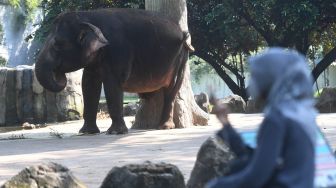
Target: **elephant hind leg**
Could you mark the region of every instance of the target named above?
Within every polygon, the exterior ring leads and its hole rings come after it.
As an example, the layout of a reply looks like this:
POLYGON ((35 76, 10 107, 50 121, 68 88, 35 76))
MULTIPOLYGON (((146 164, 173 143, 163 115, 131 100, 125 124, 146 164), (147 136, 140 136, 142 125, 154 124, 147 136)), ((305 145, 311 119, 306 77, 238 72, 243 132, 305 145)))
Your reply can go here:
POLYGON ((175 128, 175 125, 173 121, 174 105, 176 96, 181 87, 183 82, 185 69, 188 58, 189 53, 185 50, 184 49, 176 59, 176 64, 179 65, 176 71, 174 79, 170 85, 164 90, 164 103, 160 125, 160 129, 171 129, 175 128))
POLYGON ((162 113, 162 119, 161 117, 160 125, 159 129, 171 129, 175 128, 175 125, 173 120, 174 104, 174 100, 172 101, 167 101, 165 98, 164 103, 164 105, 162 113))

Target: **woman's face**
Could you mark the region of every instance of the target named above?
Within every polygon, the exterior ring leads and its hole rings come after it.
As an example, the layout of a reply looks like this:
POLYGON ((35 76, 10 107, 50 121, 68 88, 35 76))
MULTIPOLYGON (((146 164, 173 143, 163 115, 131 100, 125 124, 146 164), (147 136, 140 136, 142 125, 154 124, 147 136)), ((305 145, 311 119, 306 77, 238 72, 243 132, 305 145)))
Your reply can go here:
MULTIPOLYGON (((268 90, 262 87, 261 88, 261 84, 262 80, 260 80, 262 77, 262 75, 261 75, 255 71, 251 70, 251 77, 249 82, 248 92, 252 99, 257 100, 266 100, 269 92, 268 90)), ((265 79, 267 78, 262 78, 265 79)))

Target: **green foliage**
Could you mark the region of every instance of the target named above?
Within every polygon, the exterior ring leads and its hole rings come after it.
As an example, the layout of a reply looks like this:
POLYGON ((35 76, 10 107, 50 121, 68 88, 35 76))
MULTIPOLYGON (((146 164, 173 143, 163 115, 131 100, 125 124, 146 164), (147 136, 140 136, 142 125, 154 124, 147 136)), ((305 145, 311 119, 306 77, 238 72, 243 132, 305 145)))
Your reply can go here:
POLYGON ((196 56, 191 56, 189 60, 190 66, 190 71, 193 76, 193 77, 195 80, 195 82, 199 83, 199 82, 202 77, 202 76, 210 74, 215 73, 214 69, 207 63, 203 60, 200 58, 196 56))
POLYGON ((196 0, 188 2, 188 11, 190 12, 189 23, 194 41, 192 42, 197 42, 200 38, 200 43, 210 47, 210 52, 217 54, 225 59, 229 54, 248 53, 257 49, 261 45, 263 45, 263 40, 254 29, 249 25, 245 23, 247 22, 237 15, 234 10, 227 1, 211 0, 196 0))
POLYGON ((2 24, 0 22, 0 45, 2 45, 3 40, 4 36, 4 32, 2 24))
MULTIPOLYGON (((317 50, 325 55, 335 48, 336 44, 336 7, 335 0, 294 0, 290 1, 276 0, 194 0, 188 1, 189 23, 190 29, 196 51, 195 54, 211 64, 233 92, 237 94, 244 89, 241 85, 235 83, 228 76, 227 72, 229 71, 234 74, 241 83, 244 78, 243 74, 246 56, 268 46, 278 46, 290 48, 295 48, 302 53, 310 55, 315 59, 317 50)), ((327 64, 331 61, 325 61, 327 64)))
POLYGON ((294 47, 305 55, 310 47, 317 40, 314 40, 314 36, 318 36, 331 25, 336 23, 336 8, 334 0, 294 0, 290 1, 270 0, 223 0, 221 1, 216 1, 216 7, 207 18, 207 22, 210 24, 215 24, 219 30, 225 30, 230 27, 229 23, 221 20, 229 13, 232 18, 237 18, 232 22, 236 25, 240 23, 249 26, 254 31, 261 35, 268 45, 273 46, 294 47), (223 24, 217 24, 218 21, 223 24))
POLYGON ((29 21, 31 20, 33 15, 33 11, 41 4, 41 0, 9 0, 9 4, 15 8, 20 10, 22 14, 23 15, 19 15, 24 18, 24 21, 29 21))
POLYGON ((314 93, 314 97, 316 98, 319 98, 323 90, 323 88, 318 90, 314 93))
POLYGON ((24 3, 26 8, 28 12, 32 12, 34 10, 40 5, 41 1, 42 0, 25 0, 24 3))
POLYGON ((6 66, 7 62, 7 60, 5 58, 1 57, 0 58, 0 67, 6 66))
POLYGON ((195 55, 201 58, 211 65, 219 75, 227 84, 230 89, 235 93, 246 98, 244 75, 245 59, 252 51, 257 51, 260 47, 265 45, 265 42, 258 32, 254 30, 252 26, 248 25, 245 20, 238 16, 228 2, 229 1, 215 0, 194 0, 187 2, 189 15, 188 19, 190 32, 192 37, 192 42, 196 50, 195 55), (238 83, 230 77, 231 73, 237 77, 238 83))
POLYGON ((331 24, 324 29, 323 31, 319 32, 314 32, 311 36, 312 43, 312 47, 313 47, 317 48, 322 47, 322 54, 324 55, 328 53, 330 51, 336 46, 336 23, 332 24, 331 24))
POLYGON ((16 8, 20 6, 20 4, 21 0, 10 0, 8 1, 10 5, 16 8))
POLYGON ((88 10, 100 8, 110 8, 114 7, 125 8, 144 8, 144 0, 127 0, 129 1, 121 0, 42 0, 42 6, 46 8, 44 9, 45 13, 45 17, 41 25, 40 29, 36 32, 36 36, 39 40, 43 41, 50 29, 54 19, 59 14, 63 12, 70 11, 84 10, 88 10))
POLYGON ((20 2, 22 1, 19 0, 9 0, 8 2, 11 6, 15 7, 19 7, 20 6, 20 2))

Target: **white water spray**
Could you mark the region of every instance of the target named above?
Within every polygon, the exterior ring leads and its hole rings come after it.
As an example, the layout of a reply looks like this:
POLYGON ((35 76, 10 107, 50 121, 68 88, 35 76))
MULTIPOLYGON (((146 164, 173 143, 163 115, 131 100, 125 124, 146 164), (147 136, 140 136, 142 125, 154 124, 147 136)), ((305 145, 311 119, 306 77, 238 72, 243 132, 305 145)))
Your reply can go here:
POLYGON ((3 37, 0 43, 0 56, 4 58, 8 61, 7 66, 10 67, 14 67, 18 65, 32 65, 34 62, 34 56, 35 50, 40 45, 36 42, 32 43, 33 37, 27 41, 25 39, 33 33, 38 27, 43 17, 42 9, 36 9, 32 14, 32 19, 28 21, 24 21, 24 14, 25 14, 22 10, 13 8, 12 6, 4 4, 0 5, 0 19, 3 31, 3 37))

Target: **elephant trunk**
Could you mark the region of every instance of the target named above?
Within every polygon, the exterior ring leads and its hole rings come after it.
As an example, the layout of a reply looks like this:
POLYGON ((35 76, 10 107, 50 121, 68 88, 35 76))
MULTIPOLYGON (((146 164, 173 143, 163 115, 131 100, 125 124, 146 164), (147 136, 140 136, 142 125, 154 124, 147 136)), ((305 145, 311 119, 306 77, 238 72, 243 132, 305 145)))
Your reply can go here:
POLYGON ((52 91, 53 92, 58 92, 62 91, 65 87, 67 83, 67 79, 65 73, 59 72, 61 71, 55 71, 55 66, 53 66, 53 64, 47 62, 43 62, 40 60, 39 59, 35 66, 35 72, 37 79, 42 86, 48 90, 52 91))

